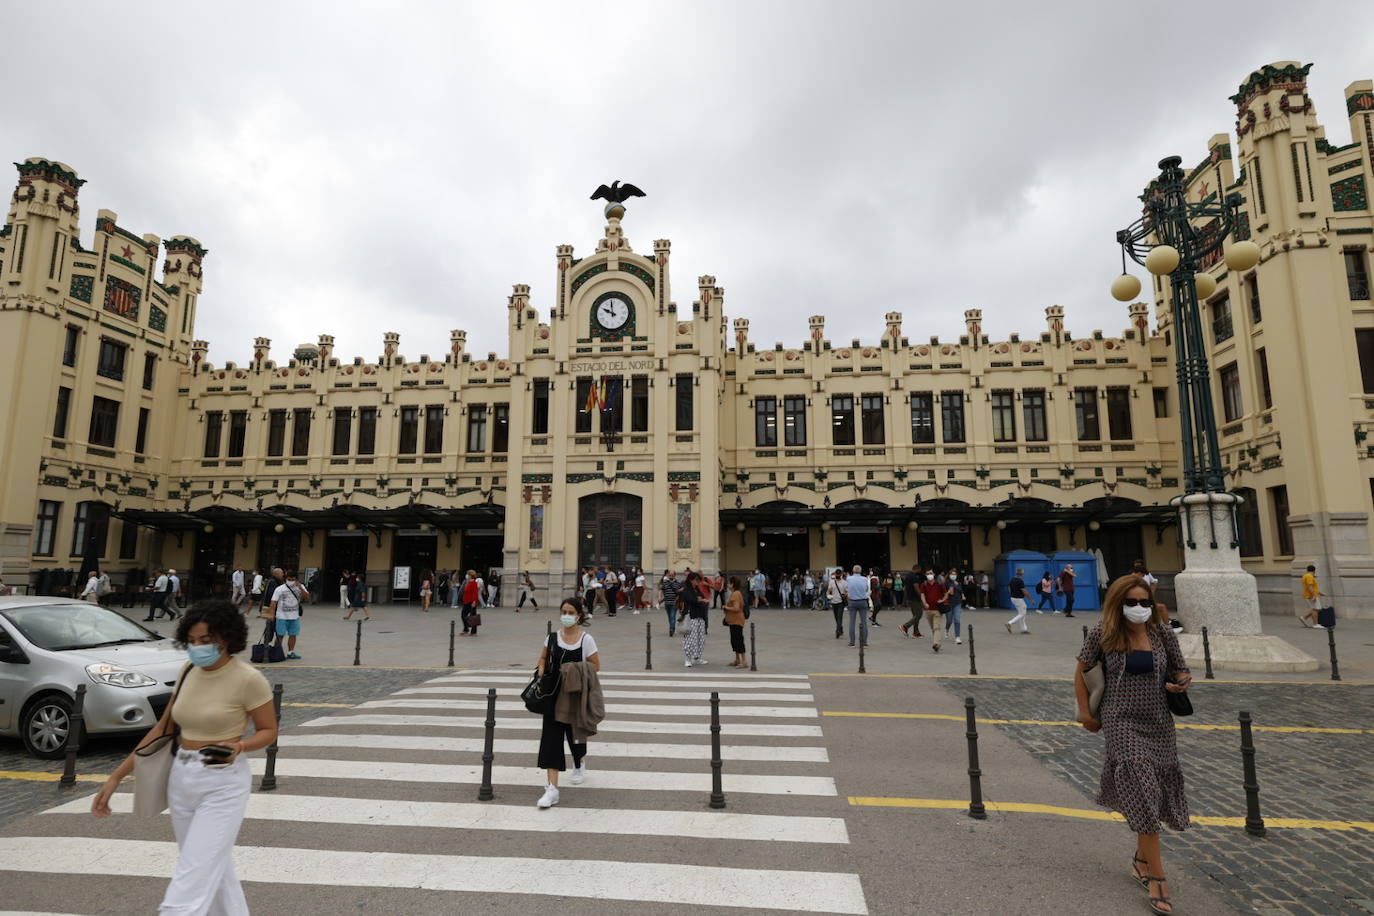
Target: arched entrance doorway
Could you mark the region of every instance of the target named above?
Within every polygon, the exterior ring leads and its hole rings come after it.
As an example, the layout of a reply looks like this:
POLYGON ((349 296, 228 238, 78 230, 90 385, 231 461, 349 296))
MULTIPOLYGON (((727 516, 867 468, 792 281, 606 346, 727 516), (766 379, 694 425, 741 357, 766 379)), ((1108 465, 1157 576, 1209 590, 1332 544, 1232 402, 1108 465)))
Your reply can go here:
POLYGON ((865 569, 890 570, 890 547, 889 532, 891 507, 873 500, 853 500, 839 503, 835 508, 845 510, 850 518, 836 532, 836 563, 847 571, 857 564, 865 569))
POLYGON ((599 494, 579 499, 579 540, 578 567, 605 566, 616 568, 642 565, 642 500, 638 497, 626 494, 599 494))

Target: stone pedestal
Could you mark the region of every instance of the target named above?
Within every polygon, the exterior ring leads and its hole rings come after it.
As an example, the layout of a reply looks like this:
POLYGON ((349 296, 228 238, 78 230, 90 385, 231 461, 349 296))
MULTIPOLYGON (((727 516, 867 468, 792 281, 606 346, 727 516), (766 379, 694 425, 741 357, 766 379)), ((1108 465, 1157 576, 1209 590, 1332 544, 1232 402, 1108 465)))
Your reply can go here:
POLYGON ((1280 638, 1262 634, 1258 591, 1254 577, 1242 569, 1235 530, 1234 509, 1240 498, 1232 494, 1204 493, 1177 497, 1171 501, 1179 513, 1179 524, 1184 544, 1184 570, 1174 577, 1178 616, 1186 629, 1179 642, 1191 667, 1200 672, 1204 663, 1200 628, 1208 627, 1213 669, 1227 671, 1312 671, 1318 668, 1318 661, 1280 638))

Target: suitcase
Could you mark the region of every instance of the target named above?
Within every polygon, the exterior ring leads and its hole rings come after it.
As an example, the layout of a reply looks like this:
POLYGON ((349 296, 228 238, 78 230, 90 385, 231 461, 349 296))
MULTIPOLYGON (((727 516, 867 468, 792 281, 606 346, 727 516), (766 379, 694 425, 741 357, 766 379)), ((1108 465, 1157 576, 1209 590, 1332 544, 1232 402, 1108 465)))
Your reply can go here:
POLYGON ((1324 627, 1329 628, 1334 628, 1336 624, 1336 620, 1334 607, 1327 607, 1318 610, 1318 623, 1324 627))

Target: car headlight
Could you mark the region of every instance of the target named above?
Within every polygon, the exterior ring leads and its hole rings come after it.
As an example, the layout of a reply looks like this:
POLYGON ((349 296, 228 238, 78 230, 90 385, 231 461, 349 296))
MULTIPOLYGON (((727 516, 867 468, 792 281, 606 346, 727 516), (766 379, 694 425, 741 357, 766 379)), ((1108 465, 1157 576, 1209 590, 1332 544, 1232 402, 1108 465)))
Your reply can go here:
POLYGON ((155 679, 143 673, 120 666, 104 663, 94 663, 86 667, 87 674, 95 683, 127 688, 135 688, 152 686, 158 683, 155 679))

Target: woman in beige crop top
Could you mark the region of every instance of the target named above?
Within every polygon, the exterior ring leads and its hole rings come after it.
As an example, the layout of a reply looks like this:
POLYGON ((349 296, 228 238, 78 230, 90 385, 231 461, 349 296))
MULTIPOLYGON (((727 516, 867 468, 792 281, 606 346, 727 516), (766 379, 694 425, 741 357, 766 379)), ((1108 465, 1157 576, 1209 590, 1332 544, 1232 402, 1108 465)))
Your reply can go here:
MULTIPOLYGON (((247 806, 252 776, 244 752, 265 748, 276 740, 278 730, 270 686, 259 671, 233 656, 246 648, 247 624, 234 604, 220 600, 201 603, 188 610, 179 622, 174 640, 187 651, 190 661, 182 673, 174 699, 161 718, 139 744, 140 748, 169 731, 179 730, 177 756, 168 779, 168 804, 180 856, 162 903, 162 912, 206 913, 213 907, 230 914, 248 914, 247 904, 232 865, 233 847, 247 806), (200 752, 215 746, 227 750, 226 756, 209 756, 200 752), (255 728, 251 737, 243 738, 250 718, 255 728)), ((92 814, 104 818, 111 814, 110 799, 121 781, 133 771, 134 759, 132 752, 109 778, 92 801, 92 814)))

